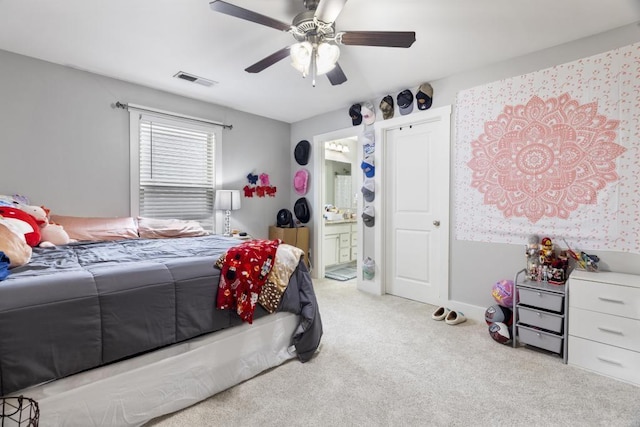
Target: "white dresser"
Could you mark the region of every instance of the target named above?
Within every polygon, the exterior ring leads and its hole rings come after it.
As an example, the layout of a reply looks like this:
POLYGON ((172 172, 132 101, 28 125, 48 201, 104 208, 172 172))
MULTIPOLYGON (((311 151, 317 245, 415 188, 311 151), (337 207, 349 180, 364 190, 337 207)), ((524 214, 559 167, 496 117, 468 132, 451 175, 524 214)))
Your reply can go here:
POLYGON ((588 272, 576 270, 569 277, 568 356, 568 363, 608 376, 640 386, 640 276, 608 272, 588 272))

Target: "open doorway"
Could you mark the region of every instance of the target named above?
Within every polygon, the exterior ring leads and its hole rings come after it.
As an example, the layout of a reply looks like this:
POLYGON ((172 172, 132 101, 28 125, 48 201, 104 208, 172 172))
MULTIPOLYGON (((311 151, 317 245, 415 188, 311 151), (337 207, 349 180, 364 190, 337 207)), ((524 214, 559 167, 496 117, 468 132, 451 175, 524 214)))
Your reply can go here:
POLYGON ((314 230, 315 274, 315 278, 324 278, 328 272, 331 280, 349 280, 354 278, 357 270, 358 248, 358 226, 357 219, 358 191, 361 179, 358 166, 359 157, 357 138, 353 129, 318 136, 314 138, 314 149, 316 162, 315 170, 319 171, 318 187, 316 194, 314 217, 314 230))

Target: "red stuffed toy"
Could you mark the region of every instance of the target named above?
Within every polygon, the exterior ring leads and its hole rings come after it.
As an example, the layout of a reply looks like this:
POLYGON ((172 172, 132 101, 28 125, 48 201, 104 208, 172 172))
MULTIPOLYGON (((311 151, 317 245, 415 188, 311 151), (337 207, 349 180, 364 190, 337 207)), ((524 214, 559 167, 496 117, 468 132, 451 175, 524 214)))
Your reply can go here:
MULTIPOLYGON (((0 206, 0 215, 6 219, 20 220, 28 224, 31 230, 25 232, 24 236, 27 244, 32 247, 38 246, 41 240, 40 228, 35 218, 31 215, 20 209, 6 206, 0 206)), ((23 227, 26 229, 29 227, 23 227)))

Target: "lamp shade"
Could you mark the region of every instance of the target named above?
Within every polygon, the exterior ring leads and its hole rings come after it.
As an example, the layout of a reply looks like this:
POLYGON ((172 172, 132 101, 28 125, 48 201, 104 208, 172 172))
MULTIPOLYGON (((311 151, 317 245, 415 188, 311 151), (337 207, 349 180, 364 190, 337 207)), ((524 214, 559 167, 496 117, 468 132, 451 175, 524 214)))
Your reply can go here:
POLYGON ((339 58, 340 52, 338 46, 332 44, 326 43, 320 43, 317 49, 317 74, 320 75, 325 74, 333 69, 335 65, 339 58))
POLYGON ((323 42, 316 46, 307 41, 291 45, 290 52, 292 66, 302 73, 305 76, 311 74, 310 68, 312 63, 312 55, 316 57, 315 66, 317 75, 321 75, 326 73, 333 69, 340 55, 340 51, 337 45, 327 43, 323 42))
POLYGON ((216 190, 215 196, 214 209, 219 210, 236 210, 240 209, 241 205, 241 196, 239 190, 216 190))

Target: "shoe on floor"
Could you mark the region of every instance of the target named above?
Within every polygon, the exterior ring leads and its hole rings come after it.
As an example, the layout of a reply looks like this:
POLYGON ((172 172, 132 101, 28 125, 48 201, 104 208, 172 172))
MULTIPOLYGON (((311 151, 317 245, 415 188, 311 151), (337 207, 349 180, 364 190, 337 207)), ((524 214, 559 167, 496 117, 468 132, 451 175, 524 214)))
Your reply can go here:
POLYGON ((449 313, 450 311, 448 308, 444 307, 438 307, 433 313, 431 317, 435 320, 440 321, 445 319, 449 313))
POLYGON ((458 311, 452 310, 447 314, 445 319, 445 323, 450 325, 454 325, 465 322, 466 318, 463 314, 463 313, 458 311))

